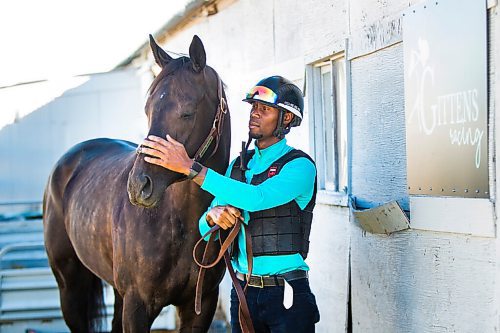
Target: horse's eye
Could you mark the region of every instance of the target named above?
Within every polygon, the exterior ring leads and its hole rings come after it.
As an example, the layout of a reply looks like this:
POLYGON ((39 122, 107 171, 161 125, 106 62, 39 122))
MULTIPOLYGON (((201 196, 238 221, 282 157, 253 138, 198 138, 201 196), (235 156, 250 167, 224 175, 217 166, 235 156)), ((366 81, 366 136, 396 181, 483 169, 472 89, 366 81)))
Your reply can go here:
POLYGON ((181 118, 184 119, 189 119, 193 117, 194 115, 194 113, 185 113, 181 115, 181 118))

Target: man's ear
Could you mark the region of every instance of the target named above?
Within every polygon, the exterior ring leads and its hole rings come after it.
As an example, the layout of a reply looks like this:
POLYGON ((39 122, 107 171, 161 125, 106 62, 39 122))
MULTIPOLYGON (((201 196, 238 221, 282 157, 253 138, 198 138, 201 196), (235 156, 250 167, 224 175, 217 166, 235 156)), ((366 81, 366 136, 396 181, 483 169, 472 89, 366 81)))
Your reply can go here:
POLYGON ((285 112, 283 120, 284 125, 285 128, 289 126, 289 125, 292 121, 295 116, 293 113, 289 112, 285 112))

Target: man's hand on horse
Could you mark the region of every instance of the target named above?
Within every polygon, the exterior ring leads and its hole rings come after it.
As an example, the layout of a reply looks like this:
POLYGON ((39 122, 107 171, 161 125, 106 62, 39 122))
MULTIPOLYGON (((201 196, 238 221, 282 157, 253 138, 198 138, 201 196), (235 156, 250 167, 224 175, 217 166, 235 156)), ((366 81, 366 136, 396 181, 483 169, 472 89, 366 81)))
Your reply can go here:
POLYGON ((191 165, 193 164, 193 160, 188 155, 183 144, 177 141, 168 135, 166 136, 166 140, 160 137, 149 135, 144 141, 140 147, 138 152, 145 154, 144 160, 149 163, 161 166, 172 171, 184 174, 189 174, 191 165))
POLYGON ((241 214, 240 210, 234 207, 229 205, 223 206, 216 206, 210 209, 210 210, 206 215, 206 220, 210 226, 214 226, 215 224, 219 225, 222 229, 226 230, 233 227, 235 223, 236 223, 238 219, 243 220, 243 216, 241 214))

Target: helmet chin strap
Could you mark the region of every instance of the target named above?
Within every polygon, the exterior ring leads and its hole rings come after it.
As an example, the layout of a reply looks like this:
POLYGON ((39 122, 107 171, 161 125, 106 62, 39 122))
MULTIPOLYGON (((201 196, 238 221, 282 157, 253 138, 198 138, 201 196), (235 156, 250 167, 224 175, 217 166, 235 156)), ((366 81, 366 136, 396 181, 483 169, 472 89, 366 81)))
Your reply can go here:
POLYGON ((246 143, 243 140, 242 143, 242 150, 240 153, 240 169, 244 176, 244 172, 249 169, 247 169, 247 160, 246 162, 247 152, 248 148, 253 138, 249 135, 249 137, 246 143))
POLYGON ((284 116, 285 112, 280 110, 278 118, 277 126, 273 133, 273 135, 279 139, 280 139, 284 138, 286 134, 288 134, 290 130, 290 126, 284 127, 283 124, 284 116))

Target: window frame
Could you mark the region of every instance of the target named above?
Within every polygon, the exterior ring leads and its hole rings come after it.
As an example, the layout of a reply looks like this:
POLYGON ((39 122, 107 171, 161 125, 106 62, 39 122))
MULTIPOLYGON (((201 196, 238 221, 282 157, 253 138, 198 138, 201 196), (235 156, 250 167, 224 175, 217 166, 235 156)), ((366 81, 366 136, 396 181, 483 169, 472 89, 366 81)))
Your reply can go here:
POLYGON ((306 66, 306 82, 308 99, 309 116, 309 123, 310 147, 316 161, 318 173, 318 202, 326 204, 344 206, 348 206, 348 197, 351 192, 351 124, 350 81, 350 62, 345 51, 341 51, 315 62, 311 63, 306 66), (345 152, 345 170, 344 171, 346 175, 345 184, 340 184, 339 173, 342 158, 339 158, 339 134, 338 121, 339 117, 338 110, 336 82, 335 70, 334 69, 339 60, 343 60, 344 66, 344 99, 345 112, 340 116, 345 117, 346 126, 344 127, 346 143, 345 152), (331 84, 332 126, 332 137, 333 179, 326 179, 328 170, 326 170, 327 161, 327 144, 326 140, 327 136, 325 129, 325 114, 323 111, 323 88, 321 80, 321 73, 331 72, 331 84), (339 188, 340 185, 346 188, 339 188), (324 68, 328 65, 328 69, 324 68))

